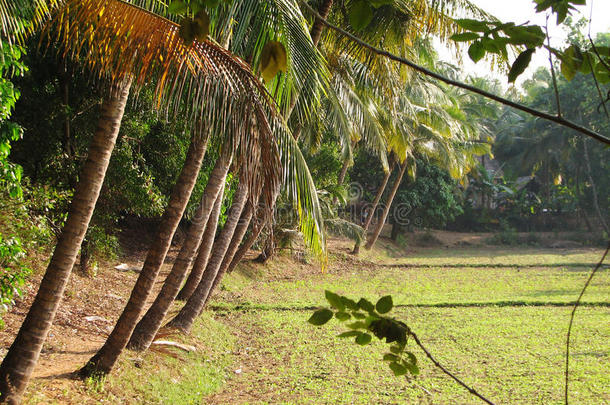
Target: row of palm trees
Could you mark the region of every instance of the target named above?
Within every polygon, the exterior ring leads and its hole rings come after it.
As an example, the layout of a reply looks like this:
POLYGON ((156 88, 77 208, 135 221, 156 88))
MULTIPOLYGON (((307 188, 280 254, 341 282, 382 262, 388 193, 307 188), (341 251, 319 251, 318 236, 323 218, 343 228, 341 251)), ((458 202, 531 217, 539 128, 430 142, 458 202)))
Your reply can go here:
MULTIPOLYGON (((146 350, 160 329, 173 302, 180 298, 186 303, 168 325, 187 332, 225 273, 235 267, 273 216, 275 203, 280 193, 290 202, 299 216, 299 229, 309 247, 325 260, 324 223, 314 184, 297 141, 331 130, 340 137, 348 170, 353 148, 362 145, 375 151, 389 172, 379 195, 389 180, 390 168, 399 167, 400 172, 390 194, 387 210, 406 170, 412 171, 415 153, 424 154, 464 172, 469 163, 460 157, 475 134, 465 131, 442 105, 452 104, 439 87, 349 44, 325 31, 317 19, 310 30, 297 0, 236 1, 209 10, 213 39, 186 44, 180 36, 178 17, 168 13, 165 5, 154 0, 19 0, 17 8, 0 1, 2 37, 17 41, 44 21, 43 38, 60 49, 62 56, 72 58, 101 82, 110 83, 92 143, 62 232, 33 303, 13 343, 0 366, 0 401, 19 403, 50 328, 94 210, 130 93, 134 96, 145 83, 155 82, 158 108, 170 114, 183 113, 191 123, 191 142, 187 157, 127 304, 106 342, 79 372, 82 376, 109 374, 123 349, 146 350), (152 306, 145 308, 190 197, 209 145, 219 145, 218 157, 181 250, 152 306), (250 68, 259 64, 264 45, 272 39, 284 44, 289 67, 265 85, 250 68), (218 218, 228 173, 239 180, 226 223, 218 234, 218 218), (250 226, 250 237, 241 243, 250 226)), ((414 56, 416 39, 424 30, 446 37, 452 21, 443 11, 446 3, 459 8, 469 4, 463 0, 436 2, 398 0, 375 10, 374 22, 358 34, 399 54, 414 56)), ((313 3, 324 17, 348 25, 341 10, 329 0, 313 3)), ((380 232, 379 224, 366 246, 372 246, 380 232)))

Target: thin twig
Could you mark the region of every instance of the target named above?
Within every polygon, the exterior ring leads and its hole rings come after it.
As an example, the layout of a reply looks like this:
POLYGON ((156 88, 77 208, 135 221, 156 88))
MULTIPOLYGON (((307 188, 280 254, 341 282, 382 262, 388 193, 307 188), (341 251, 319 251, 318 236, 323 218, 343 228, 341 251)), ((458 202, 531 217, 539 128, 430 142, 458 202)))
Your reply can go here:
POLYGON ((485 397, 473 388, 469 386, 449 371, 435 359, 432 355, 423 345, 415 333, 410 330, 409 329, 409 333, 413 338, 416 343, 420 348, 432 362, 438 368, 455 381, 460 385, 466 389, 473 395, 479 398, 483 401, 490 405, 494 405, 494 403, 485 397))
POLYGON ((599 52, 594 42, 591 37, 592 36, 589 36, 589 40, 592 46, 592 48, 599 60, 609 72, 610 70, 610 64, 609 66, 606 62, 599 53, 599 52))
POLYGON ((305 0, 298 0, 301 5, 313 14, 313 16, 320 19, 323 24, 376 54, 405 65, 423 74, 434 78, 445 83, 480 95, 487 98, 537 117, 550 121, 574 130, 599 141, 610 146, 610 138, 590 129, 569 120, 541 111, 532 108, 478 88, 455 80, 450 79, 440 74, 427 69, 409 60, 373 46, 361 39, 322 18, 305 0))
POLYGON ((586 282, 576 302, 575 303, 571 313, 570 320, 567 333, 566 344, 565 369, 565 404, 568 405, 569 379, 569 366, 570 344, 571 332, 576 311, 580 304, 582 298, 585 292, 596 273, 601 267, 607 256, 610 250, 610 241, 608 246, 603 256, 600 261, 593 270, 586 282))
MULTIPOLYGON (((589 57, 587 60, 591 69, 591 74, 593 78, 597 91, 601 101, 601 106, 604 110, 607 118, 610 118, 610 115, 607 108, 606 103, 609 99, 604 99, 604 97, 599 84, 595 71, 594 67, 589 57)), ((589 35, 589 40, 591 44, 592 48, 594 52, 597 56, 600 62, 610 73, 610 66, 607 65, 599 53, 591 37, 589 35)), ((599 111, 599 106, 598 107, 598 113, 599 111)), ((608 98, 610 99, 610 95, 608 98)))
POLYGON ((557 112, 557 116, 560 117, 562 116, 560 100, 559 92, 558 87, 555 70, 553 63, 552 56, 551 48, 550 39, 548 31, 548 21, 550 16, 551 15, 547 14, 546 19, 545 32, 546 30, 547 41, 549 56, 549 61, 552 78, 555 95, 556 100, 557 112))

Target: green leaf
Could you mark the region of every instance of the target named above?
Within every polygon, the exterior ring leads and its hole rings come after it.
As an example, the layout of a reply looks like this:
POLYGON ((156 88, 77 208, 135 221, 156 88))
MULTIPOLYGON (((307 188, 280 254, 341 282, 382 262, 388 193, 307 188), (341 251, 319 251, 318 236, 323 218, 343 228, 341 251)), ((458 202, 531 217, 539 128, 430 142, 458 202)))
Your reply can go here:
POLYGON ((187 4, 182 1, 178 0, 174 0, 169 4, 168 9, 167 11, 172 14, 181 15, 183 15, 188 9, 188 8, 187 4))
POLYGON ((415 355, 412 352, 408 351, 404 353, 406 355, 409 362, 415 364, 417 364, 417 359, 415 355))
POLYGON ((400 354, 404 349, 404 345, 400 344, 396 344, 398 345, 393 345, 390 347, 390 351, 395 354, 400 354))
POLYGON ((407 368, 404 366, 396 362, 393 362, 389 364, 390 369, 392 370, 395 376, 399 376, 404 375, 407 373, 407 368))
POLYGON ((601 63, 597 63, 597 64, 594 70, 597 78, 600 83, 605 84, 610 83, 610 72, 606 67, 605 65, 601 63))
POLYGON ((372 335, 366 333, 362 333, 358 336, 357 336, 355 340, 357 344, 362 346, 366 345, 370 343, 372 339, 372 335))
POLYGON ((488 52, 498 54, 502 54, 506 52, 507 38, 499 38, 495 39, 487 38, 482 38, 481 43, 484 49, 488 52))
POLYGON ((470 57, 475 63, 482 59, 485 55, 486 52, 481 42, 479 41, 475 41, 477 42, 472 43, 470 47, 469 48, 468 53, 470 57))
POLYGON ((369 25, 373 18, 373 10, 368 2, 364 0, 356 0, 352 5, 349 11, 349 18, 350 24, 357 32, 365 28, 369 25))
POLYGON ((403 362, 403 366, 414 376, 419 375, 420 370, 417 364, 409 362, 403 362))
POLYGON ((463 33, 455 34, 450 37, 450 39, 456 42, 466 42, 475 40, 479 38, 480 37, 478 33, 472 32, 465 32, 463 33))
POLYGON ((359 312, 352 312, 352 316, 357 319, 365 319, 366 317, 367 316, 359 312))
POLYGON ((378 300, 375 307, 378 313, 383 314, 388 313, 393 307, 393 302, 392 297, 389 295, 383 297, 378 300))
POLYGON ((586 75, 591 73, 593 68, 595 67, 596 55, 595 55, 590 51, 583 54, 583 61, 581 65, 579 70, 582 74, 586 75))
POLYGON ((375 308, 374 309, 374 305, 369 301, 363 298, 361 298, 358 302, 358 306, 363 310, 369 312, 373 312, 375 308))
POLYGON ((532 56, 536 49, 528 49, 520 54, 515 61, 512 66, 510 70, 508 75, 508 79, 509 83, 514 83, 517 78, 525 71, 531 62, 532 56))
POLYGON ((394 354, 390 353, 386 353, 383 357, 383 360, 386 361, 390 361, 394 362, 398 360, 400 358, 394 354))
POLYGON ((340 296, 330 291, 326 290, 325 293, 326 300, 328 301, 331 306, 339 310, 340 311, 344 311, 345 307, 345 306, 340 296))
POLYGON ((509 43, 516 45, 525 45, 530 48, 541 46, 544 42, 546 36, 541 27, 537 26, 510 26, 503 29, 504 33, 509 36, 509 43))
POLYGON ((566 61, 562 61, 561 66, 561 72, 568 82, 572 80, 575 76, 577 72, 573 64, 566 61))
POLYGON ((349 320, 351 317, 349 313, 340 311, 335 314, 335 316, 338 320, 343 322, 344 321, 349 320))
POLYGON ((314 325, 319 326, 326 324, 333 317, 333 313, 331 310, 324 308, 325 309, 320 309, 314 312, 314 314, 309 318, 308 322, 314 325))
POLYGON ((349 309, 357 311, 359 308, 357 303, 353 300, 343 296, 341 296, 341 301, 345 307, 349 308, 349 309))
POLYGON ((468 31, 482 32, 486 32, 489 30, 487 21, 480 21, 472 19, 458 19, 454 21, 458 24, 457 25, 464 29, 468 31))
POLYGON ((356 330, 357 329, 366 329, 367 327, 367 326, 364 322, 360 321, 359 321, 357 322, 356 322, 346 325, 348 328, 356 330))

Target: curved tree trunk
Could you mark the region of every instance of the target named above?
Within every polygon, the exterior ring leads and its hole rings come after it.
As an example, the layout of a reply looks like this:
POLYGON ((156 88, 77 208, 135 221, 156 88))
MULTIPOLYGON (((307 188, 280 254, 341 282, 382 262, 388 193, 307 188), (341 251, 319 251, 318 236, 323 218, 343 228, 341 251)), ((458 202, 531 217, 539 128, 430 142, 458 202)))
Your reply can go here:
POLYGON ((116 324, 113 330, 102 347, 87 363, 78 373, 84 377, 109 373, 127 343, 136 324, 143 310, 171 244, 173 237, 186 208, 198 176, 205 153, 209 137, 207 133, 203 138, 199 133, 195 132, 180 175, 172 191, 170 200, 161 220, 156 237, 148 252, 145 262, 133 289, 128 302, 116 324))
POLYGON ((258 226, 253 229, 251 234, 245 242, 241 245, 232 259, 227 269, 228 274, 229 272, 230 274, 241 261, 246 254, 251 248, 258 238, 263 228, 262 226, 258 226))
MULTIPOLYGON (((321 38, 322 32, 324 25, 320 19, 316 18, 316 19, 312 27, 310 32, 313 44, 316 48, 321 38)), ((334 0, 324 0, 319 9, 318 12, 322 18, 326 19, 330 12, 334 0)))
MULTIPOLYGON (((377 193, 373 202, 371 206, 363 228, 365 237, 366 239, 367 232, 378 205, 381 199, 386 188, 394 167, 394 162, 392 162, 388 171, 385 175, 383 179, 382 183, 378 189, 377 193)), ((352 252, 354 254, 358 254, 360 249, 361 243, 357 241, 352 252)))
MULTIPOLYGON (((218 224, 220 214, 222 206, 222 191, 218 193, 218 198, 215 203, 214 207, 214 211, 207 225, 194 263, 190 274, 185 284, 174 299, 183 300, 188 300, 199 283, 208 262, 211 251, 213 246, 218 224)), ((230 163, 223 166, 217 162, 218 167, 224 174, 222 180, 216 176, 211 175, 209 180, 210 190, 213 190, 219 187, 224 190, 226 175, 230 166, 230 163)), ((206 185, 206 194, 208 189, 206 185)), ((216 171, 216 166, 213 171, 216 171)))
POLYGON ((367 250, 372 248, 379 236, 382 230, 388 216, 393 200, 398 189, 400 185, 408 164, 408 160, 406 158, 402 165, 399 173, 392 188, 387 200, 381 217, 376 227, 372 237, 368 240, 365 246, 367 250))
POLYGON ((261 263, 265 263, 275 255, 276 248, 273 224, 268 224, 267 228, 269 232, 265 241, 265 243, 259 255, 255 260, 256 262, 261 263))
POLYGON ((207 301, 218 284, 222 279, 226 273, 247 231, 253 215, 253 209, 251 204, 247 203, 245 208, 244 208, 240 219, 232 237, 228 248, 216 277, 208 294, 207 301))
POLYGON ((119 130, 132 81, 128 81, 122 84, 113 86, 111 93, 102 105, 100 119, 90 146, 87 159, 82 169, 80 180, 71 203, 68 217, 34 301, 13 343, 0 366, 0 393, 4 403, 18 403, 39 357, 41 349, 50 328, 86 232, 98 198, 119 130))
POLYGON ((244 182, 240 182, 238 189, 233 198, 233 203, 229 212, 227 220, 223 228, 214 244, 212 255, 206 267, 201 281, 185 305, 174 319, 167 325, 179 329, 185 332, 189 332, 195 319, 199 315, 203 308, 217 274, 236 228, 248 196, 248 185, 244 182))
MULTIPOLYGON (((337 185, 341 185, 344 183, 348 168, 349 168, 349 160, 344 160, 343 165, 338 177, 337 181, 337 185)), ((335 196, 333 199, 333 204, 337 205, 338 200, 339 199, 335 196)))
POLYGON ((127 347, 133 350, 144 351, 150 346, 180 288, 188 270, 202 242, 202 238, 211 214, 217 205, 219 213, 222 203, 225 180, 227 174, 221 166, 219 171, 214 168, 208 181, 209 189, 207 185, 193 221, 190 226, 179 254, 174 264, 153 304, 135 327, 127 347), (214 186, 220 180, 220 188, 214 186))

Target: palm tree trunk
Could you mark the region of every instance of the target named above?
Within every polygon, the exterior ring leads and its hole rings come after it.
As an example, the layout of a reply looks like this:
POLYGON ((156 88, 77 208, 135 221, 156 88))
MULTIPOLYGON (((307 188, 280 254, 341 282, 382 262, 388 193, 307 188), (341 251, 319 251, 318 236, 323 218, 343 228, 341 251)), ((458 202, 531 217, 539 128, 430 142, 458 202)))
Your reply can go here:
POLYGON ((229 212, 227 220, 222 230, 214 244, 213 252, 204 272, 201 281, 185 305, 174 319, 169 322, 167 326, 176 328, 185 332, 189 332, 196 317, 199 315, 203 308, 217 274, 236 228, 248 196, 248 187, 246 183, 241 181, 233 198, 233 203, 229 212))
POLYGON ((128 302, 113 330, 103 346, 87 363, 78 373, 82 376, 103 375, 109 373, 129 339, 138 319, 141 314, 165 259, 175 232, 186 208, 197 179, 205 153, 209 136, 195 132, 182 170, 172 192, 168 206, 164 213, 154 242, 149 250, 142 269, 132 291, 128 302))
MULTIPOLYGON (((367 231, 379 203, 387 186, 387 184, 392 173, 394 166, 393 160, 388 171, 385 175, 383 179, 382 183, 378 189, 377 193, 373 202, 371 206, 363 228, 365 237, 366 237, 367 231)), ((352 254, 358 254, 359 252, 361 243, 357 242, 354 247, 352 254)))
POLYGON ((247 231, 253 215, 253 210, 252 206, 249 202, 243 210, 241 217, 235 230, 228 248, 210 291, 208 298, 225 275, 247 231))
POLYGON ((584 139, 583 142, 585 163, 586 165, 588 178, 591 185, 593 197, 593 203, 601 225, 605 231, 607 235, 610 235, 610 229, 606 223, 605 218, 600 208, 597 190, 592 174, 590 161, 587 143, 587 139, 584 139))
POLYGON ((388 216, 393 200, 398 189, 400 185, 408 164, 408 160, 406 158, 402 165, 399 173, 392 188, 387 200, 381 217, 376 227, 372 237, 367 242, 366 246, 364 247, 368 250, 372 248, 379 236, 382 230, 388 216))
MULTIPOLYGON (((224 166, 219 170, 213 170, 210 176, 210 189, 206 188, 194 219, 190 226, 179 254, 174 264, 153 304, 136 326, 127 346, 131 350, 144 351, 150 346, 180 288, 188 270, 202 242, 202 238, 211 214, 218 201, 219 210, 222 203, 224 186, 227 173, 224 166), (213 186, 218 182, 222 185, 219 189, 213 186)), ((219 166, 223 166, 222 161, 219 166)))
POLYGON ((121 84, 114 85, 109 96, 102 105, 100 119, 89 149, 88 156, 81 173, 80 181, 76 188, 66 223, 33 303, 13 343, 0 366, 0 394, 4 403, 18 403, 39 357, 41 349, 51 326, 87 229, 102 187, 106 172, 120 127, 131 84, 129 80, 121 84))
MULTIPOLYGON (((348 168, 349 168, 349 160, 344 160, 343 165, 338 177, 337 181, 337 185, 341 185, 344 183, 348 168)), ((335 197, 333 199, 333 204, 337 204, 339 198, 335 197)))
MULTIPOLYGON (((322 32, 324 25, 320 19, 316 18, 316 19, 312 27, 310 32, 313 44, 316 48, 321 38, 322 32)), ((326 19, 330 12, 334 0, 324 0, 319 9, 318 12, 322 18, 326 19)))
MULTIPOLYGON (((188 300, 199 283, 208 262, 211 251, 213 246, 218 224, 220 214, 222 206, 222 195, 220 192, 217 200, 216 200, 212 214, 206 226, 198 252, 190 274, 185 284, 175 298, 179 300, 188 300)), ((221 186, 224 191, 225 182, 224 179, 221 186)))
POLYGON ((233 258, 227 270, 230 274, 241 261, 246 254, 251 248, 258 238, 263 228, 262 226, 256 226, 258 227, 253 227, 251 235, 248 238, 239 248, 233 258))

